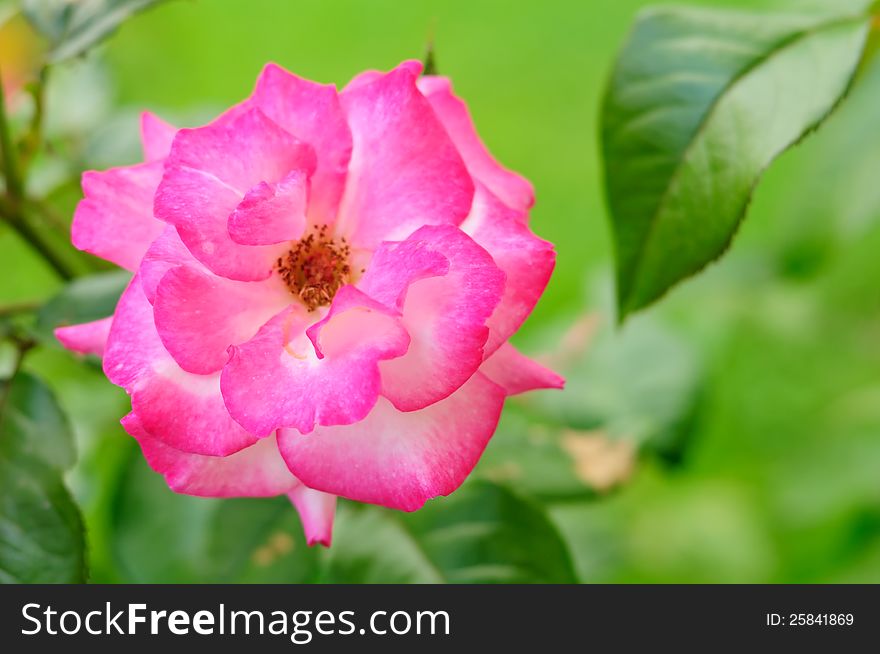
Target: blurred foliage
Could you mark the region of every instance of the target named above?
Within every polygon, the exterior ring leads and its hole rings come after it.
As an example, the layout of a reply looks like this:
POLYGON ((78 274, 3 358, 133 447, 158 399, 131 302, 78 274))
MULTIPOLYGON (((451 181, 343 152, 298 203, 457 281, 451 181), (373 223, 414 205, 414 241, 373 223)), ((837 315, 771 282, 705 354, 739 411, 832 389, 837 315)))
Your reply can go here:
POLYGON ((331 583, 572 583, 577 581, 566 546, 541 507, 528 501, 499 485, 472 480, 448 498, 429 502, 424 508, 410 514, 369 507, 343 508, 333 546, 327 554, 328 566, 322 580, 331 583))
MULTIPOLYGON (((174 495, 151 470, 117 422, 126 410, 126 396, 99 372, 54 346, 37 345, 24 360, 25 371, 46 381, 73 427, 78 460, 46 462, 39 451, 25 453, 34 470, 24 502, 48 497, 51 509, 34 533, 70 543, 73 556, 53 560, 54 579, 79 579, 84 549, 69 529, 79 518, 60 482, 62 467, 85 520, 91 581, 99 582, 198 581, 295 581, 880 582, 880 194, 879 65, 869 66, 849 99, 811 139, 782 155, 763 179, 732 252, 650 311, 615 328, 610 233, 601 184, 598 132, 601 92, 643 0, 544 3, 452 0, 442 3, 342 0, 330 3, 216 0, 164 3, 127 21, 102 48, 53 67, 46 90, 45 148, 31 163, 27 190, 46 201, 32 213, 79 279, 68 289, 13 231, 0 224, 0 256, 8 273, 0 285, 0 310, 55 299, 23 331, 45 336, 53 325, 100 316, 82 298, 110 307, 125 275, 81 276, 108 269, 92 258, 61 248, 79 192, 80 171, 138 160, 137 113, 146 108, 182 125, 194 124, 247 95, 262 64, 271 59, 304 76, 341 85, 363 68, 388 68, 405 58, 422 56, 431 26, 439 68, 468 102, 483 138, 499 159, 535 182, 538 199, 530 222, 535 232, 557 244, 558 268, 540 305, 515 340, 520 347, 566 373, 568 388, 512 400, 476 472, 460 491, 412 515, 341 502, 332 550, 306 548, 295 512, 285 500, 215 500, 174 495)), ((692 4, 771 10, 839 7, 848 0, 706 0, 692 4)), ((10 116, 24 130, 33 98, 24 92, 10 116)), ((4 490, 0 540, 7 538, 2 517, 21 510, 4 490)), ((37 579, 26 561, 14 570, 14 579, 37 579)), ((16 352, 0 349, 0 363, 10 368, 16 352)), ((0 471, 0 486, 20 482, 0 471)), ((69 439, 60 421, 54 437, 69 439)), ((62 414, 45 408, 38 420, 62 414)))
POLYGON ((123 269, 110 272, 92 275, 75 279, 62 290, 43 305, 37 313, 34 333, 48 346, 59 345, 53 334, 53 330, 57 327, 94 321, 111 315, 114 311, 118 300, 131 278, 131 274, 123 269))
POLYGON ((121 23, 137 12, 147 8, 159 0, 22 0, 22 12, 37 30, 48 40, 50 49, 47 59, 50 63, 56 63, 84 54, 92 47, 115 30, 121 23))
POLYGON ((75 457, 72 433, 64 415, 50 391, 38 380, 28 374, 17 374, 12 383, 4 381, 0 387, 0 409, 2 413, 0 424, 0 583, 83 582, 86 578, 86 556, 82 520, 77 507, 64 485, 61 473, 73 465, 75 457))
POLYGON ((269 583, 286 582, 290 583, 314 581, 319 550, 307 547, 295 510, 287 498, 211 500, 176 495, 168 491, 163 479, 150 470, 136 445, 132 441, 128 447, 106 517, 110 524, 113 562, 120 580, 141 583, 175 582, 186 583, 237 582, 269 583))

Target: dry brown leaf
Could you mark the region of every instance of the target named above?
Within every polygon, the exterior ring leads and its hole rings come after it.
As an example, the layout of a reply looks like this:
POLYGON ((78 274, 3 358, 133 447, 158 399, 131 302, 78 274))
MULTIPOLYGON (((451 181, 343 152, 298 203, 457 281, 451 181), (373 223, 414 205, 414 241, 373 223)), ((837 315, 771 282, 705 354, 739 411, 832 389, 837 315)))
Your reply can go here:
POLYGON ((636 450, 634 443, 630 439, 610 438, 603 430, 587 431, 566 430, 562 435, 561 446, 572 459, 576 476, 586 484, 600 492, 605 492, 621 484, 629 479, 634 469, 636 450))

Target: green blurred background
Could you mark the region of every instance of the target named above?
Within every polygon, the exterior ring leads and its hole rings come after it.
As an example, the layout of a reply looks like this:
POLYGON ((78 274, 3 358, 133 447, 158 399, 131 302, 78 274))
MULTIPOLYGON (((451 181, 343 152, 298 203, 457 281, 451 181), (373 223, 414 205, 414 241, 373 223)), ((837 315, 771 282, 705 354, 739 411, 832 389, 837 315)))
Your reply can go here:
MULTIPOLYGON (((637 11, 649 3, 636 0, 509 2, 477 0, 433 2, 359 1, 202 0, 167 2, 130 20, 102 49, 58 72, 48 110, 58 131, 81 132, 82 165, 100 167, 137 160, 137 111, 147 108, 179 124, 194 124, 247 95, 263 63, 272 60, 305 77, 341 85, 363 68, 387 69, 406 58, 422 58, 429 33, 434 37, 437 65, 468 103, 482 137, 499 160, 533 180, 538 194, 531 227, 558 247, 558 268, 537 310, 515 340, 523 349, 558 363, 569 378, 568 389, 512 402, 475 476, 502 483, 548 512, 583 582, 880 582, 880 133, 876 121, 880 99, 880 66, 875 66, 846 104, 818 133, 780 159, 767 174, 732 249, 723 260, 620 329, 613 328, 611 239, 603 198, 597 115, 609 70, 637 11)), ((416 567, 387 566, 369 558, 319 578, 312 571, 315 558, 341 556, 368 534, 382 550, 403 547, 386 511, 341 506, 334 550, 305 550, 295 515, 282 501, 232 501, 222 519, 207 506, 217 502, 172 495, 148 469, 116 421, 125 411, 125 395, 105 380, 98 369, 49 346, 32 354, 26 366, 49 380, 75 425, 81 457, 69 481, 86 517, 93 581, 193 581, 423 580, 416 567), (237 523, 260 525, 253 535, 237 523)), ((7 302, 47 298, 59 288, 51 274, 6 231, 0 234, 0 257, 6 262, 0 300, 7 302)), ((759 8, 821 6, 823 2, 734 0, 701 4, 759 8)), ((68 216, 78 194, 74 185, 54 191, 53 202, 68 216)), ((550 548, 524 553, 539 566, 563 555, 550 548)), ((33 183, 55 188, 60 174, 48 167, 33 183)))

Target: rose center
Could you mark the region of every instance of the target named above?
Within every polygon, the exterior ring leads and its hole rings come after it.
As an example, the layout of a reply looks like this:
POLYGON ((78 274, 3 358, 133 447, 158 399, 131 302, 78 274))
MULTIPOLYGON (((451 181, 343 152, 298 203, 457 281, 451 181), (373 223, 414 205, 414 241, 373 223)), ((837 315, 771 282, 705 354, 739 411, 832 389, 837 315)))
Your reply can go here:
POLYGON ((277 271, 293 295, 301 301, 309 311, 313 311, 318 307, 330 304, 338 289, 350 281, 351 271, 349 260, 351 249, 343 237, 338 243, 327 235, 327 225, 316 226, 285 255, 279 258, 276 263, 277 271))

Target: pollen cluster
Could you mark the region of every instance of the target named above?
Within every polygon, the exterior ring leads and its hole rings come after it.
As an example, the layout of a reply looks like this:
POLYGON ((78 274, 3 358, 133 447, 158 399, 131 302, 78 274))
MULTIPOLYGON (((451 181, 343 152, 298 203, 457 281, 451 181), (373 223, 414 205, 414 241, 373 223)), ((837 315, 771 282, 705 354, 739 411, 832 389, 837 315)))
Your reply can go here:
POLYGON ((293 295, 301 301, 309 311, 330 304, 338 289, 350 281, 351 271, 349 260, 351 250, 344 237, 337 242, 327 235, 328 225, 316 226, 285 255, 277 259, 276 268, 279 274, 293 295))

